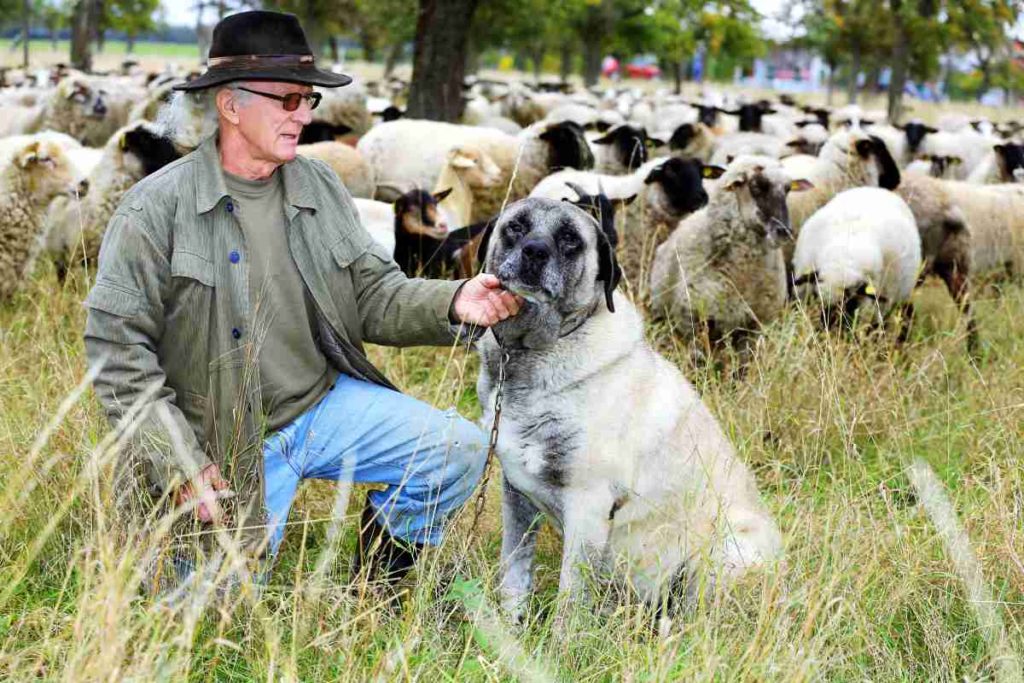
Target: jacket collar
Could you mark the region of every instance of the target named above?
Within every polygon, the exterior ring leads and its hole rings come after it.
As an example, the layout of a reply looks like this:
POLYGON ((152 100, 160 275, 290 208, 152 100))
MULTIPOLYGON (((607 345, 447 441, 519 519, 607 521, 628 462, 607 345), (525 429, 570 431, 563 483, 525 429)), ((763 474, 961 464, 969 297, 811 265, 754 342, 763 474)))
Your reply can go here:
MULTIPOLYGON (((218 135, 214 134, 204 140, 196 150, 197 160, 196 182, 197 214, 203 214, 215 208, 224 197, 229 196, 226 186, 218 152, 217 141, 218 135)), ((300 209, 305 208, 315 212, 318 208, 315 196, 311 190, 308 177, 304 180, 305 161, 298 158, 281 166, 286 204, 286 214, 289 220, 295 217, 300 209)))

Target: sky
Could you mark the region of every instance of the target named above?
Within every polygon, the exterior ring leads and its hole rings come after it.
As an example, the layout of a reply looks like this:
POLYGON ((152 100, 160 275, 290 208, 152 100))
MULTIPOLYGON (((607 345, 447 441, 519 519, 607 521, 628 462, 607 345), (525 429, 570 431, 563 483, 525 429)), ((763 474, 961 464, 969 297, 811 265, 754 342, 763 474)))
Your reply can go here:
MULTIPOLYGON (((194 25, 196 17, 195 4, 194 0, 163 0, 166 21, 171 24, 178 25, 194 25)), ((763 27, 767 36, 771 38, 787 38, 791 32, 791 27, 769 18, 763 22, 763 27)), ((760 12, 767 17, 777 15, 786 0, 752 0, 752 5, 760 12)), ((207 10, 205 16, 209 22, 214 15, 213 10, 207 10)))

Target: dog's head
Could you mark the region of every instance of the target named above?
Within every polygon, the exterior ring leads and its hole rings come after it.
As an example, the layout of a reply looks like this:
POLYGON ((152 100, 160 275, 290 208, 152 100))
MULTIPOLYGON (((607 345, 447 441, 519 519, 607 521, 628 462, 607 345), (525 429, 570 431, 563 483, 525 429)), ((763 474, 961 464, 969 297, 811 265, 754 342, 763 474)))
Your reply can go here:
POLYGON ((611 240, 594 217, 570 203, 538 198, 527 198, 511 205, 497 222, 489 249, 484 271, 496 274, 505 288, 525 298, 526 304, 520 314, 499 324, 497 331, 500 338, 532 348, 553 344, 567 321, 581 321, 603 305, 614 313, 613 292, 621 277, 611 240))

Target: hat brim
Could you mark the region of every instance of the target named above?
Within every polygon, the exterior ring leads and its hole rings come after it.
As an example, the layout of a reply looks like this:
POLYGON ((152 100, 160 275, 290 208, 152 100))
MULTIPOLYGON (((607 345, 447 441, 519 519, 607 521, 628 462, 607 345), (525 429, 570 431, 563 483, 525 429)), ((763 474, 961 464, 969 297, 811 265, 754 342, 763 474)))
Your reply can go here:
POLYGON ((326 71, 310 66, 297 67, 279 66, 268 66, 264 67, 250 67, 239 69, 222 68, 209 70, 199 77, 187 82, 173 86, 173 90, 182 91, 196 91, 236 81, 267 81, 284 82, 333 88, 347 85, 353 81, 350 76, 326 71))

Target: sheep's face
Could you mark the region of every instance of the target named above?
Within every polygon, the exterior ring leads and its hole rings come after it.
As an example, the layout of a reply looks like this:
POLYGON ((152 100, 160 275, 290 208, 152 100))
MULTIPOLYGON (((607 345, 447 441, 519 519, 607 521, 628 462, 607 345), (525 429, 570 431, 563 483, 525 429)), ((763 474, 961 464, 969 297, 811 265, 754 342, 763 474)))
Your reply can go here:
POLYGON ((929 162, 929 176, 937 178, 954 178, 954 169, 963 162, 957 155, 931 154, 919 155, 919 159, 929 162))
POLYGON ((838 167, 845 175, 851 186, 874 186, 892 190, 896 189, 900 181, 900 170, 884 142, 876 136, 871 135, 858 128, 834 134, 822 148, 819 157, 838 167))
POLYGON ((449 226, 441 217, 438 207, 438 203, 448 196, 451 190, 447 189, 432 195, 431 193, 417 189, 404 194, 395 201, 394 208, 399 229, 410 235, 418 237, 424 237, 436 240, 443 240, 448 233, 449 226))
POLYGON ((536 326, 536 316, 551 315, 560 320, 583 311, 592 311, 604 296, 607 307, 613 310, 611 295, 621 276, 610 241, 594 218, 570 203, 538 198, 527 198, 511 205, 497 223, 490 243, 485 270, 497 275, 505 288, 524 297, 533 320, 513 318, 508 328, 515 329, 520 325, 536 326))
POLYGON ((719 177, 723 171, 720 167, 705 165, 700 160, 672 157, 650 171, 644 182, 648 185, 656 184, 661 188, 661 192, 675 216, 682 217, 700 209, 708 203, 708 196, 703 186, 704 178, 712 179, 719 177))
POLYGON ((116 133, 108 144, 115 163, 129 175, 135 178, 140 179, 158 170, 181 156, 171 141, 149 124, 140 123, 116 133))
POLYGON ((496 186, 502 182, 502 173, 500 167, 485 153, 475 148, 467 146, 457 146, 450 151, 447 158, 447 162, 466 185, 472 188, 487 188, 496 186))
POLYGON ((16 153, 14 160, 21 178, 23 190, 27 195, 34 206, 43 207, 58 195, 73 192, 74 179, 71 164, 61 147, 57 143, 48 141, 35 141, 26 145, 16 153))
POLYGON ((299 140, 299 145, 312 144, 317 142, 330 141, 336 141, 343 137, 352 133, 352 128, 343 124, 336 125, 321 121, 312 121, 303 127, 299 140))
POLYGON ((634 170, 647 161, 647 136, 644 129, 624 124, 615 127, 602 137, 593 140, 593 144, 608 146, 614 150, 613 155, 616 162, 630 171, 634 170))
POLYGON ((547 165, 550 172, 566 168, 572 168, 580 170, 587 170, 593 168, 595 162, 593 154, 586 140, 582 127, 570 121, 550 125, 538 136, 540 140, 547 144, 547 165))
POLYGON ((939 133, 938 129, 917 121, 913 121, 905 124, 900 127, 904 132, 906 136, 908 146, 908 150, 912 153, 916 153, 920 147, 925 137, 929 134, 939 133))
POLYGON ((1021 182, 1024 177, 1024 145, 1016 143, 1006 143, 994 146, 998 166, 1000 171, 1000 179, 1004 182, 1021 182))
POLYGON ((732 202, 734 211, 739 215, 741 223, 760 241, 764 241, 769 248, 779 247, 783 241, 793 240, 786 197, 790 191, 809 189, 811 184, 805 180, 792 180, 777 161, 766 157, 740 156, 732 163, 722 178, 721 185, 722 190, 716 201, 732 202))
POLYGON ((107 92, 100 88, 96 87, 86 79, 79 77, 74 77, 63 80, 58 87, 57 97, 64 107, 68 107, 76 111, 85 118, 104 119, 109 111, 107 103, 107 92))

